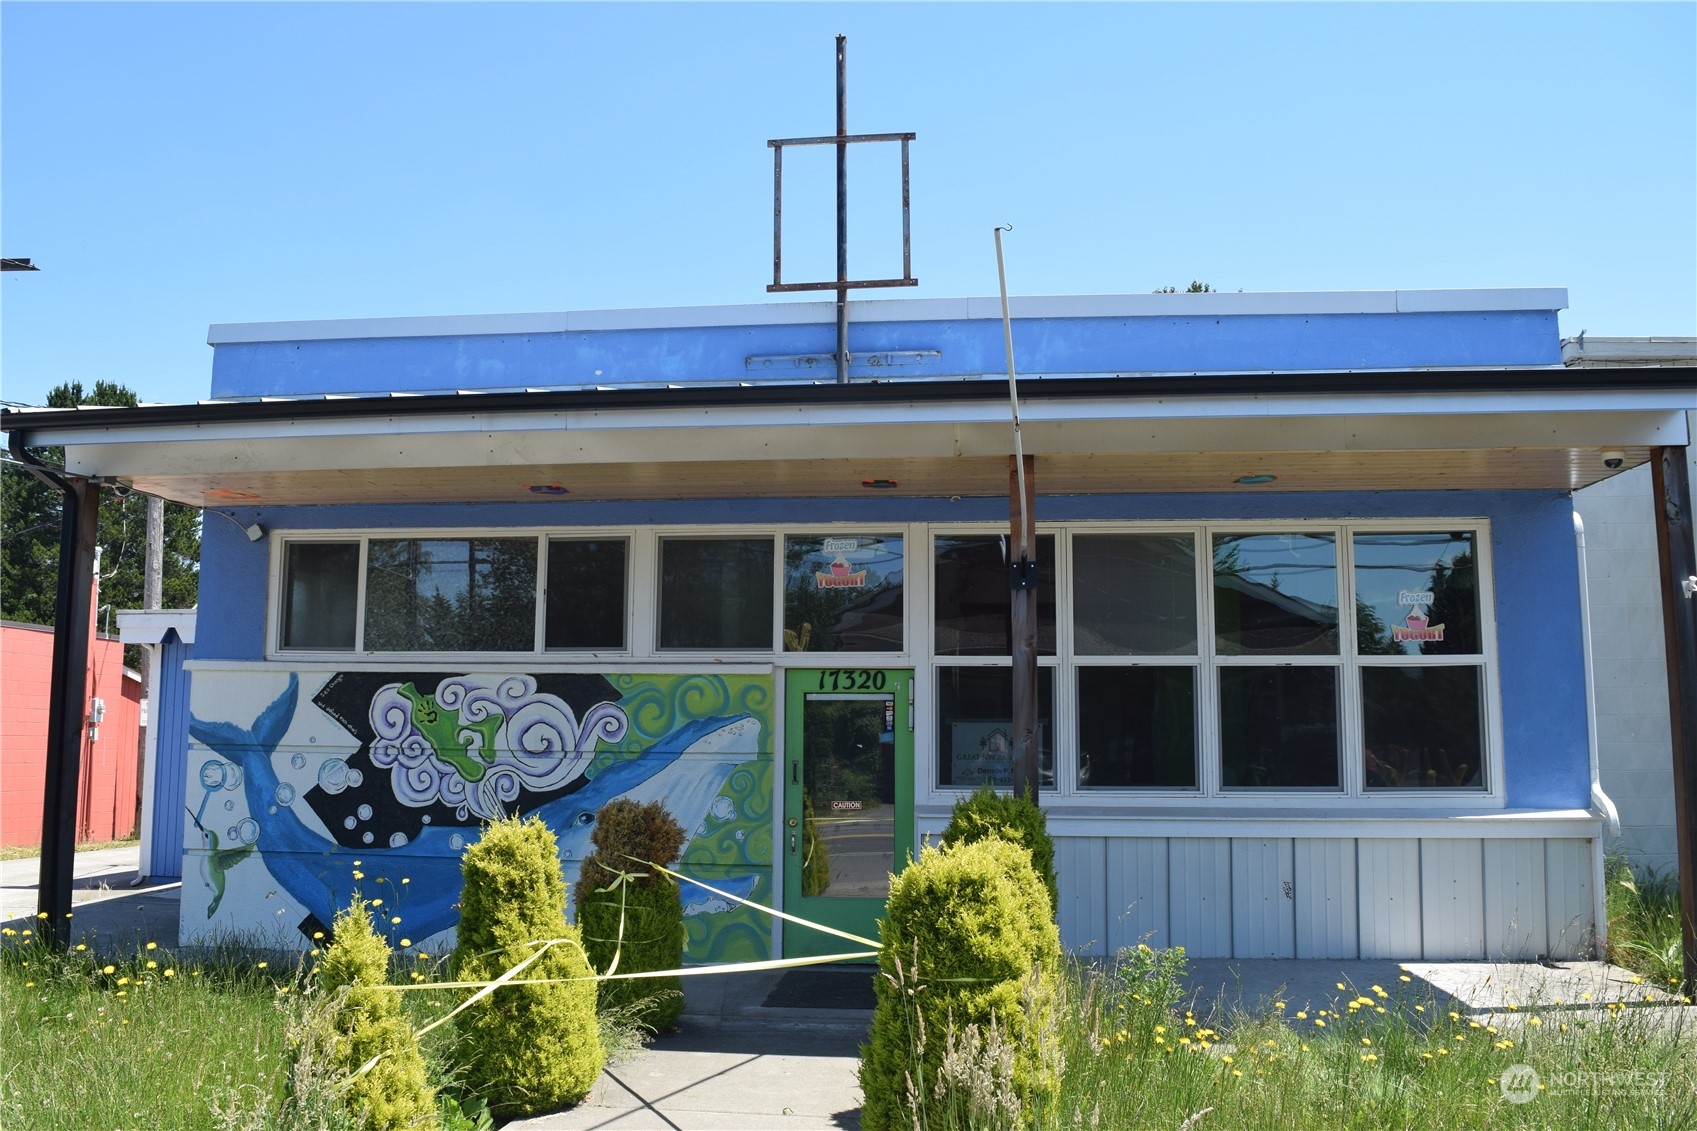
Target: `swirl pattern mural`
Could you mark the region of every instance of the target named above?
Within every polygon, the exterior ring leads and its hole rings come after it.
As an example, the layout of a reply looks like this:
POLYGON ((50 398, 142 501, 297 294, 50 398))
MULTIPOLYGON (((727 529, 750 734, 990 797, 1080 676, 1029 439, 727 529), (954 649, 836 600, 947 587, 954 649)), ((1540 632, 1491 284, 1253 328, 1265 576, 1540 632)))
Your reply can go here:
MULTIPOLYGON (((308 945, 355 893, 406 897, 389 925, 395 942, 440 949, 457 920, 460 856, 486 820, 510 814, 537 815, 555 832, 567 881, 573 885, 600 806, 617 796, 665 803, 688 835, 680 871, 731 894, 765 903, 771 898, 773 692, 771 676, 350 671, 316 675, 247 669, 197 672, 190 730, 201 759, 186 800, 195 819, 187 845, 207 898, 183 900, 182 938, 187 943, 228 931, 290 933, 295 945, 308 945)), ((684 884, 689 960, 703 962, 766 956, 772 935, 766 918, 691 883, 684 884)))

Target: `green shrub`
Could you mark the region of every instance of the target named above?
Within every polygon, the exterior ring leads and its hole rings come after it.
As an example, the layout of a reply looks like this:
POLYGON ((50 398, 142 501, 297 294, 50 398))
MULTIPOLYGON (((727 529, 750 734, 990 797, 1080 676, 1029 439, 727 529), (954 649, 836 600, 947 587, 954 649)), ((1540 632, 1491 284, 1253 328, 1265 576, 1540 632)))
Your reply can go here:
POLYGON ((314 988, 319 999, 309 1006, 292 1041, 290 1095, 293 1106, 310 1107, 309 1097, 302 1092, 320 1076, 310 1068, 321 1063, 329 1075, 347 1079, 344 1101, 364 1127, 377 1131, 434 1126, 437 1102, 416 1037, 393 990, 380 988, 388 983, 390 947, 374 930, 367 905, 358 898, 335 918, 332 941, 314 972, 314 988), (375 1063, 363 1073, 358 1070, 375 1059, 375 1063))
POLYGON ((492 981, 534 955, 542 942, 559 939, 519 977, 559 981, 500 988, 459 1015, 459 1052, 464 1058, 467 1091, 483 1097, 496 1115, 509 1116, 556 1110, 584 1098, 596 1080, 605 1061, 596 1018, 596 989, 577 929, 568 923, 565 913, 566 894, 554 835, 540 820, 512 818, 492 823, 464 855, 459 937, 450 964, 458 980, 492 981))
MULTIPOLYGON (((596 849, 583 861, 576 898, 578 924, 591 965, 606 974, 617 956, 617 973, 628 973, 676 969, 682 964, 685 934, 679 885, 673 878, 642 866, 640 860, 668 867, 680 856, 685 833, 662 803, 614 799, 599 810, 591 839, 596 849)), ((620 1011, 635 1023, 658 1032, 672 1027, 683 1010, 682 978, 613 979, 598 984, 601 1011, 620 1011)))
POLYGON ((1031 853, 1033 866, 1047 889, 1052 915, 1058 907, 1058 888, 1054 870, 1054 843, 1047 831, 1045 815, 1028 793, 1023 798, 999 794, 987 783, 967 797, 957 800, 942 837, 944 846, 995 837, 1021 845, 1031 853))
POLYGON ((1061 945, 1043 885, 1023 847, 994 837, 926 849, 893 881, 880 949, 877 1000, 870 1037, 861 1053, 862 1125, 867 1131, 976 1125, 986 1114, 944 1076, 945 1055, 993 1064, 1006 1058, 1010 1071, 982 1073, 1012 1079, 1012 1097, 995 1097, 987 1110, 1025 1112, 1022 1122, 1053 1103, 1060 1077, 1051 1052, 1055 988, 1060 975, 1061 945))

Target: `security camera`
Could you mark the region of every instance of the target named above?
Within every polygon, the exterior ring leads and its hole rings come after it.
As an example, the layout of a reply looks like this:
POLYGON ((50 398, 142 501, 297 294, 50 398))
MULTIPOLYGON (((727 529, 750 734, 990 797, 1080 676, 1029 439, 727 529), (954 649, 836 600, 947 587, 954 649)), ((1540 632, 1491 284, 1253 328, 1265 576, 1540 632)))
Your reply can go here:
POLYGON ((1625 452, 1618 450, 1603 450, 1602 455, 1602 462, 1604 467, 1610 470, 1619 470, 1625 463, 1625 452))

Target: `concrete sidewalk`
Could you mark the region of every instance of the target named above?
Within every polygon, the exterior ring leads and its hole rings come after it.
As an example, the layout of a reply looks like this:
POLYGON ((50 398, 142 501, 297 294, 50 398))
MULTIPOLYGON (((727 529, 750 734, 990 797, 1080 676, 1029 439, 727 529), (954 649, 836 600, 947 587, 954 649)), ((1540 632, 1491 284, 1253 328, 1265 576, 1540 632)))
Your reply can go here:
POLYGON ((626 1061, 608 1066, 588 1099, 568 1111, 507 1123, 509 1131, 651 1128, 696 1131, 826 1131, 859 1128, 858 1049, 870 1026, 871 1010, 766 1007, 762 1004, 783 975, 783 971, 685 977, 685 1008, 676 1032, 657 1038, 626 1061))
MULTIPOLYGON (((142 882, 139 873, 139 846, 77 852, 73 863, 72 942, 84 942, 92 949, 116 955, 132 952, 136 946, 152 940, 163 946, 175 946, 178 940, 180 881, 142 882)), ((36 919, 40 859, 36 857, 0 862, 0 922, 16 930, 41 928, 36 919)))

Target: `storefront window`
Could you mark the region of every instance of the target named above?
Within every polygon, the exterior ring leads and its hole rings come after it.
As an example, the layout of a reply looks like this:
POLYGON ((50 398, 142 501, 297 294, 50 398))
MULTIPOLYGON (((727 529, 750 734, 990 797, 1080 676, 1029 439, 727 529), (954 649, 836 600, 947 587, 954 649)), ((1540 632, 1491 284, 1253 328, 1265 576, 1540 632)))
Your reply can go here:
POLYGON ((1471 532, 1448 533, 1384 533, 1356 534, 1353 541, 1358 649, 1361 655, 1444 656, 1479 654, 1480 647, 1475 569, 1474 537, 1471 532))
MULTIPOLYGON (((939 785, 969 789, 988 783, 1003 790, 1011 788, 1013 767, 1012 676, 1010 667, 945 667, 938 671, 938 743, 939 785)), ((1054 786, 1053 731, 1053 669, 1038 669, 1038 709, 1037 732, 1039 789, 1046 790, 1054 786)))
MULTIPOLYGON (((938 656, 1012 656, 1011 590, 1006 535, 948 535, 935 539, 935 649, 938 656)), ((1039 574, 1037 646, 1040 655, 1055 654, 1055 538, 1051 535, 1039 535, 1036 548, 1039 574)))
POLYGON ((1143 788, 1194 789, 1198 785, 1196 755, 1195 668, 1161 666, 1109 667, 1091 666, 1078 669, 1079 766, 1078 781, 1080 789, 1143 788))
POLYGON ((537 539, 533 538, 450 538, 442 539, 371 539, 367 551, 364 648, 376 651, 510 652, 534 650, 536 623, 537 539))
POLYGON ((1481 702, 1481 669, 1470 666, 1376 666, 1362 669, 1364 781, 1368 789, 1476 788, 1483 784, 1482 767, 1484 751, 1481 702))
POLYGON ((903 650, 903 540, 900 536, 827 535, 785 537, 784 646, 785 652, 899 652, 903 650))
POLYGON ((620 651, 625 647, 627 614, 626 598, 627 544, 624 539, 549 539, 548 550, 545 646, 550 649, 620 651))
POLYGON ((1340 784, 1338 687, 1338 669, 1330 666, 1231 667, 1219 669, 1222 764, 1222 785, 1228 788, 1336 789, 1340 784))
POLYGON ((694 650, 718 649, 771 651, 773 644, 774 539, 768 538, 661 538, 660 547, 659 647, 663 649, 694 650))
POLYGON ((1188 534, 1107 534, 1075 536, 1072 547, 1074 647, 1079 655, 1196 655, 1197 644, 1195 538, 1188 534))
POLYGON ((1260 655, 1336 655, 1338 651, 1338 587, 1335 536, 1330 533, 1217 534, 1213 540, 1213 588, 1216 646, 1221 656, 1260 655))
POLYGON ((356 643, 358 580, 360 545, 356 542, 289 542, 285 551, 281 619, 281 647, 289 649, 352 650, 356 643))

